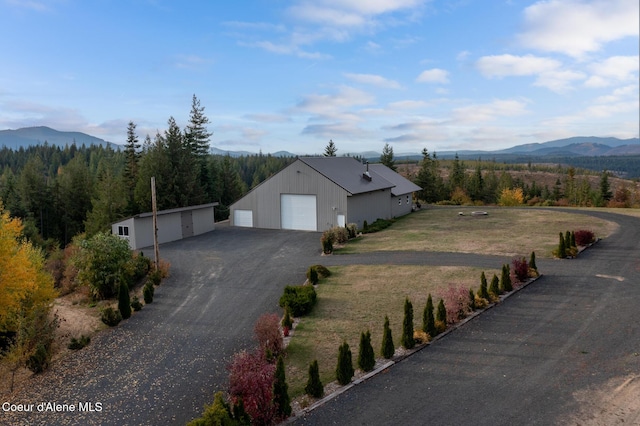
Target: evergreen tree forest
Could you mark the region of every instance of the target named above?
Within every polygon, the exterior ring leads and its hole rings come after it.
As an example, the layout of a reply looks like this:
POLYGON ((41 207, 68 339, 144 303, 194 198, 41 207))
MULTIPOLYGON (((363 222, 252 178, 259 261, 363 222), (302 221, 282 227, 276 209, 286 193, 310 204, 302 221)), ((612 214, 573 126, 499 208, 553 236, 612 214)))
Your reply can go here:
POLYGON ((166 131, 142 137, 136 131, 136 123, 128 122, 127 137, 121 150, 96 145, 88 146, 71 143, 63 147, 45 143, 20 150, 0 149, 0 199, 6 211, 24 222, 24 235, 36 245, 49 249, 66 246, 74 236, 85 232, 89 237, 103 231, 110 231, 110 224, 118 220, 151 210, 150 177, 156 177, 158 210, 215 202, 221 203, 215 210, 216 220, 225 220, 229 214, 229 206, 253 187, 295 160, 260 154, 235 158, 210 154, 209 145, 212 134, 207 127, 210 123, 200 102, 194 94, 188 123, 182 130, 173 117, 168 118, 166 131))

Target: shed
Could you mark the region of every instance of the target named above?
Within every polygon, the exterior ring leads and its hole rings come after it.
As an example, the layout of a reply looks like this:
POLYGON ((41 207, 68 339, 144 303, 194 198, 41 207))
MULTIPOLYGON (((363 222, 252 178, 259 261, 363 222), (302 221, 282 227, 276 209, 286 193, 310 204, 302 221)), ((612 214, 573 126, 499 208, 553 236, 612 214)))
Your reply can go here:
MULTIPOLYGON (((157 211, 158 244, 164 243, 178 240, 212 231, 215 227, 214 214, 214 207, 220 204, 216 202, 207 204, 157 211)), ((153 223, 152 212, 147 212, 124 219, 112 224, 112 233, 127 240, 131 249, 137 249, 153 246, 153 223)))
POLYGON ((230 225, 262 228, 322 231, 335 226, 343 226, 348 223, 355 223, 361 228, 366 220, 370 224, 378 218, 387 219, 411 212, 411 202, 406 212, 394 209, 391 201, 395 187, 400 186, 404 189, 420 188, 385 166, 370 167, 351 157, 301 157, 251 190, 248 194, 230 206, 230 225))

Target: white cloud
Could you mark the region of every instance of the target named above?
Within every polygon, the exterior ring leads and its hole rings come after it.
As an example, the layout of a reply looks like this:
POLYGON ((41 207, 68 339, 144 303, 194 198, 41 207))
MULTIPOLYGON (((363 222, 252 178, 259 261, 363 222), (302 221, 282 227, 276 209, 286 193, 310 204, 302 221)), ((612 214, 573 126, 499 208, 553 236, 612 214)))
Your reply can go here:
POLYGON ((573 89, 571 85, 572 82, 578 80, 582 80, 586 78, 585 74, 581 72, 567 70, 561 71, 557 71, 542 72, 538 77, 534 83, 534 86, 544 87, 555 92, 564 92, 573 89))
POLYGON ((371 85, 382 88, 395 89, 400 89, 401 85, 396 81, 388 79, 378 75, 368 74, 363 74, 345 73, 345 76, 351 80, 359 83, 371 85))
POLYGON ((395 12, 415 9, 426 2, 423 0, 396 0, 392 1, 384 0, 303 0, 296 3, 289 9, 289 13, 297 19, 330 26, 355 27, 369 26, 375 24, 373 20, 376 16, 395 12))
POLYGON ((496 77, 499 78, 507 76, 524 76, 540 74, 541 73, 555 71, 561 66, 560 62, 553 59, 530 55, 518 56, 507 54, 481 57, 476 63, 477 68, 483 76, 490 78, 496 77))
POLYGON ((453 116, 454 120, 464 123, 493 121, 503 117, 511 117, 523 115, 527 113, 526 102, 518 100, 506 99, 497 99, 490 103, 484 104, 479 104, 462 107, 453 110, 453 116))
POLYGON ((281 114, 270 114, 258 113, 256 114, 249 114, 245 115, 245 119, 246 118, 253 121, 264 123, 282 123, 291 121, 289 117, 281 114))
POLYGON ((305 96, 301 102, 296 106, 296 110, 303 112, 325 116, 338 117, 343 116, 345 111, 354 106, 365 105, 371 105, 374 101, 374 97, 368 93, 364 91, 347 86, 341 86, 336 94, 313 94, 305 96))
POLYGON ((429 105, 426 101, 406 100, 398 101, 389 103, 389 108, 396 110, 418 109, 427 107, 429 105))
POLYGON ((637 73, 640 67, 639 64, 640 56, 614 56, 603 61, 591 64, 589 68, 594 74, 585 82, 585 86, 590 87, 606 87, 618 82, 631 81, 638 79, 637 73))
POLYGON ((432 68, 434 69, 425 70, 417 77, 416 81, 423 83, 432 83, 445 84, 449 83, 449 72, 445 70, 437 68, 432 68))
POLYGON ((526 8, 524 12, 526 30, 517 37, 520 43, 527 47, 549 52, 559 52, 574 57, 579 58, 590 52, 599 51, 605 43, 628 37, 637 37, 639 33, 638 17, 639 13, 639 2, 635 0, 547 0, 538 2, 526 8))

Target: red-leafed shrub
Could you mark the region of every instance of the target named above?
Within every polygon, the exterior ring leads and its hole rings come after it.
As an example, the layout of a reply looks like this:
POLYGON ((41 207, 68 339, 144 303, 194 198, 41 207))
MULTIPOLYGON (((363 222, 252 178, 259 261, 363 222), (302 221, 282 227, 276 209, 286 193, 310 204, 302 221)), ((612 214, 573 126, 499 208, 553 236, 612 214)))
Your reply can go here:
POLYGON ((442 297, 446 310, 446 317, 447 323, 452 324, 457 322, 465 317, 471 310, 469 306, 469 292, 467 288, 463 286, 457 286, 451 285, 446 291, 442 297))
POLYGON ((525 282, 528 278, 529 274, 529 265, 524 257, 517 257, 512 259, 512 267, 511 271, 512 275, 512 280, 521 283, 525 282))
POLYGON ((229 369, 230 373, 229 380, 229 391, 233 405, 242 401, 245 410, 251 418, 252 424, 271 424, 275 421, 277 414, 276 406, 273 402, 273 390, 275 365, 267 362, 260 350, 251 353, 244 351, 235 354, 229 369))
POLYGON ((595 236, 593 232, 589 230, 578 230, 574 232, 575 236, 575 241, 577 246, 585 246, 594 242, 595 240, 595 236))
POLYGON ((280 355, 284 348, 283 339, 279 326, 280 326, 280 320, 277 314, 273 313, 269 314, 263 314, 257 321, 254 328, 254 332, 260 348, 269 360, 275 359, 280 355))

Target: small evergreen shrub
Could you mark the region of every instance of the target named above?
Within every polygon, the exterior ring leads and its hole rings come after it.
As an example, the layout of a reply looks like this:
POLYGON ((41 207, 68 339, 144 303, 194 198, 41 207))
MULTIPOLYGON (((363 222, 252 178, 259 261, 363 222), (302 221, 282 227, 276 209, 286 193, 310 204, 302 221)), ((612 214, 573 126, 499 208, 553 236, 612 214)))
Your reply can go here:
POLYGON ((429 294, 428 297, 425 308, 423 312, 423 325, 422 330, 426 333, 433 339, 437 334, 435 325, 434 308, 431 294, 429 294))
POLYGON ((162 271, 160 270, 154 270, 150 272, 149 273, 148 278, 148 282, 151 282, 151 284, 156 286, 160 285, 162 278, 162 271))
POLYGON ((127 287, 126 282, 122 281, 119 286, 118 303, 118 309, 120 312, 123 319, 128 319, 131 315, 132 310, 131 308, 131 304, 128 285, 127 287))
POLYGON ((390 329, 388 316, 385 316, 385 319, 383 332, 383 336, 381 348, 381 355, 386 359, 392 358, 395 352, 395 347, 393 341, 391 329, 390 329))
POLYGON ((322 248, 324 254, 331 254, 333 251, 333 237, 330 231, 324 231, 320 239, 322 248))
POLYGON ((348 233, 349 239, 355 238, 357 235, 357 224, 353 223, 350 223, 346 225, 346 228, 348 233))
POLYGON ((293 319, 291 318, 290 311, 288 307, 284 307, 284 316, 282 320, 281 324, 283 328, 291 329, 293 325, 293 319))
POLYGON ((282 356, 279 356, 276 364, 276 368, 274 376, 273 393, 274 404, 276 405, 277 417, 280 419, 284 419, 290 416, 292 411, 290 397, 288 393, 288 385, 286 382, 284 362, 282 356))
POLYGON ((228 403, 226 403, 222 392, 217 392, 214 396, 214 402, 210 405, 205 405, 203 414, 201 417, 194 419, 187 424, 187 426, 201 426, 220 425, 229 426, 241 424, 242 423, 237 422, 232 415, 231 410, 228 403))
POLYGON ((319 280, 317 271, 314 267, 310 267, 307 272, 307 276, 310 284, 315 285, 319 282, 317 281, 319 280))
POLYGON ((565 244, 565 248, 567 249, 571 247, 572 247, 571 240, 571 232, 567 230, 565 234, 565 239, 564 237, 565 244))
POLYGON ((363 233, 372 233, 380 231, 387 228, 392 225, 395 221, 396 220, 381 219, 379 218, 371 224, 366 226, 366 228, 363 228, 363 233))
POLYGON ((524 283, 529 277, 529 271, 530 267, 525 258, 521 257, 522 258, 514 258, 512 261, 513 271, 514 277, 517 282, 524 283))
POLYGON ((336 374, 337 380, 340 385, 346 385, 350 383, 353 376, 355 372, 353 367, 352 360, 352 355, 351 351, 347 342, 345 341, 339 348, 338 363, 336 369, 336 374))
POLYGON ((31 371, 36 374, 41 373, 48 368, 50 359, 51 358, 50 349, 49 345, 42 344, 38 344, 38 345, 34 353, 27 359, 26 364, 27 368, 31 371))
POLYGON ((83 348, 89 344, 90 342, 90 337, 83 335, 81 337, 76 339, 75 337, 72 337, 70 343, 67 345, 68 349, 73 350, 79 350, 83 348))
POLYGON ((566 250, 565 240, 563 235, 561 231, 559 234, 559 242, 558 247, 555 253, 556 257, 562 258, 566 258, 567 257, 566 250))
POLYGON ((368 223, 367 220, 364 220, 363 225, 362 233, 363 231, 363 233, 367 233, 369 229, 368 223))
POLYGON ((571 231, 571 247, 575 247, 577 248, 575 236, 575 231, 571 231))
POLYGON ((317 265, 312 265, 307 272, 307 278, 309 278, 309 273, 311 268, 315 269, 319 279, 323 279, 329 277, 331 274, 330 270, 324 266, 319 264, 317 265))
POLYGON ((120 311, 111 307, 106 307, 108 308, 103 309, 101 314, 101 318, 102 322, 111 327, 118 325, 122 318, 120 311))
POLYGON ((415 346, 415 342, 413 338, 414 331, 413 322, 413 310, 412 305, 408 298, 405 298, 404 311, 403 329, 401 339, 401 345, 406 349, 411 349, 415 346))
POLYGON ((140 254, 134 255, 133 260, 133 279, 136 283, 146 276, 151 268, 151 259, 147 257, 146 258, 142 252, 138 253, 140 254))
POLYGON ((475 311, 476 309, 475 298, 476 300, 475 294, 472 288, 469 288, 469 308, 471 311, 475 311))
POLYGON ((439 322, 443 324, 444 324, 446 330, 447 318, 447 310, 443 299, 440 299, 436 312, 436 323, 439 322))
POLYGON ((135 311, 139 311, 142 309, 143 305, 140 301, 138 297, 139 296, 134 296, 131 301, 131 308, 135 311))
POLYGON ((348 230, 344 227, 334 227, 330 229, 330 230, 333 236, 333 242, 339 244, 343 244, 347 242, 349 238, 348 230))
POLYGON ((495 301, 499 300, 500 290, 499 285, 499 281, 498 277, 494 274, 490 285, 489 288, 488 292, 491 300, 495 301))
POLYGON ((490 297, 488 291, 488 286, 486 276, 484 272, 484 270, 481 274, 481 283, 480 288, 478 294, 479 297, 488 301, 490 300, 490 297))
POLYGON ((308 314, 312 309, 316 302, 317 298, 316 292, 314 287, 310 285, 305 285, 301 286, 286 286, 279 302, 279 306, 283 308, 287 307, 295 318, 301 316, 308 314))
POLYGON ((372 371, 375 365, 375 356, 373 348, 371 344, 371 337, 370 330, 366 332, 362 332, 360 338, 358 361, 358 365, 360 369, 366 372, 372 371))
MULTIPOLYGON (((500 285, 501 292, 509 292, 513 290, 513 288, 510 275, 510 269, 509 264, 504 264, 502 268, 502 271, 500 285)), ((528 272, 528 266, 527 268, 527 274, 528 272)))
POLYGON ((305 387, 305 393, 315 398, 321 398, 324 394, 324 387, 320 379, 319 373, 319 369, 317 360, 314 360, 309 367, 309 375, 307 383, 305 387))
POLYGON ((529 267, 531 269, 537 272, 536 258, 535 251, 532 251, 530 256, 529 267))
POLYGON ((143 297, 145 304, 149 304, 153 302, 154 294, 155 289, 154 288, 153 284, 149 281, 148 281, 143 288, 143 297))
POLYGON ((589 230, 578 230, 574 232, 575 240, 575 242, 577 246, 586 246, 594 242, 595 240, 595 236, 593 232, 589 230))

